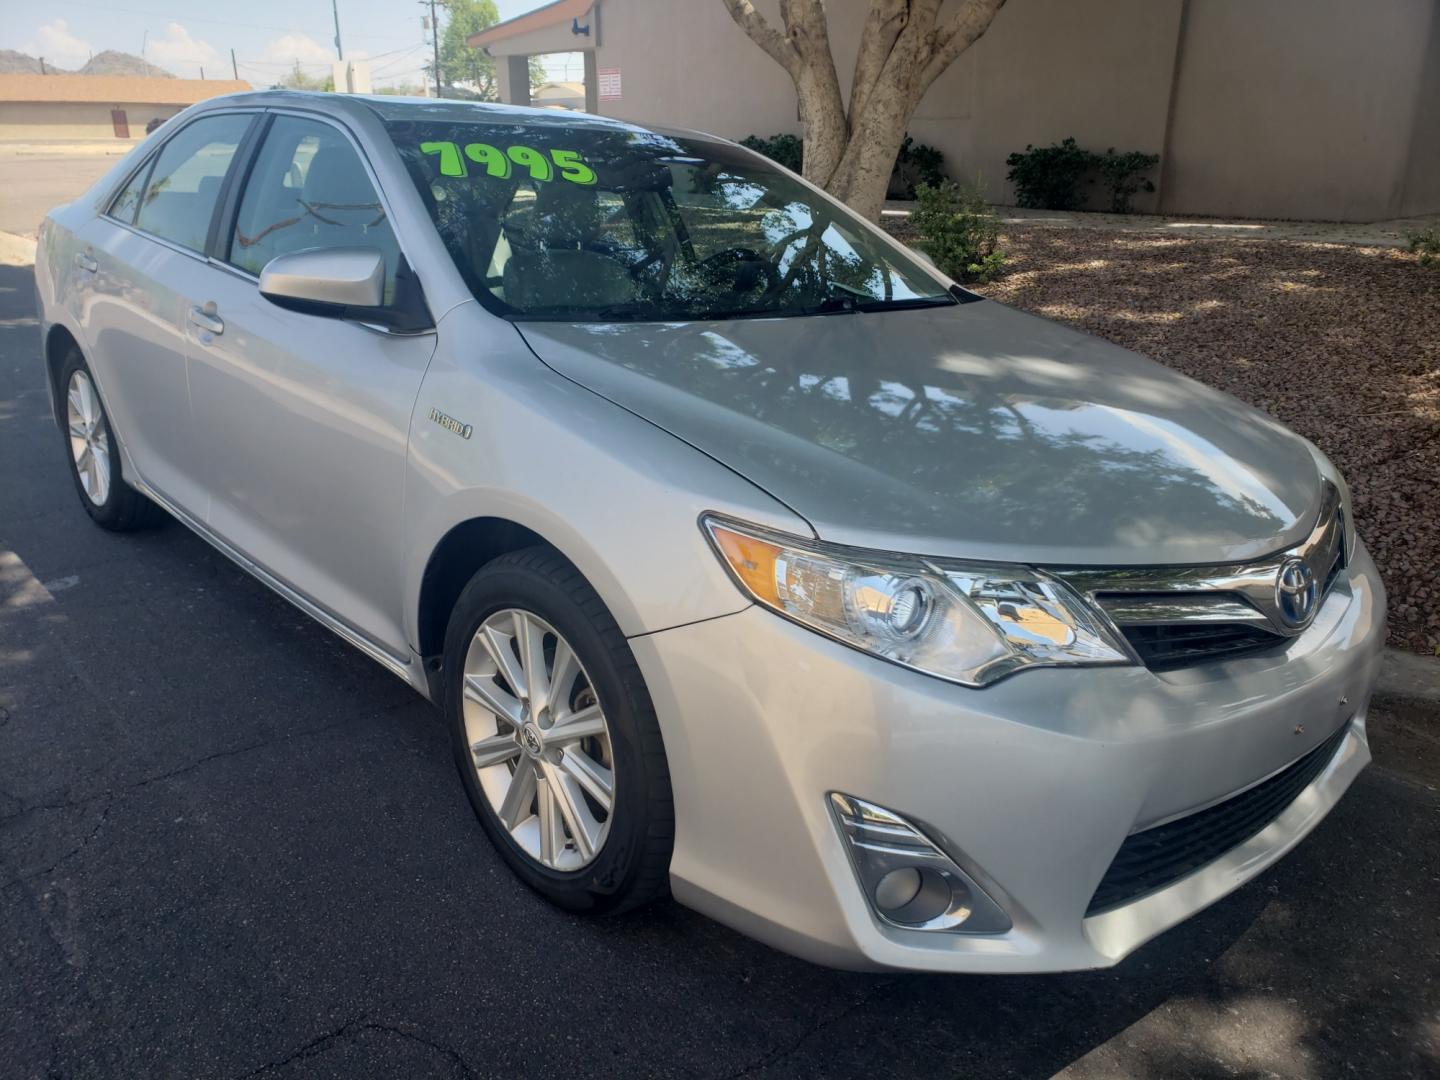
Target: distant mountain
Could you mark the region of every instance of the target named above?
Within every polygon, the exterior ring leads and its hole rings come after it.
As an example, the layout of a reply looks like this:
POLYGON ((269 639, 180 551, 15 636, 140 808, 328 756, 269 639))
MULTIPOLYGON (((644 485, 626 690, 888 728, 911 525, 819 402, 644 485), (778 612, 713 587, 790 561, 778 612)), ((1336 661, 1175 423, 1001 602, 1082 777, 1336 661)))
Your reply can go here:
POLYGON ((25 53, 9 49, 0 49, 0 74, 73 74, 103 76, 145 76, 175 78, 173 74, 132 54, 111 50, 105 50, 93 56, 78 72, 66 70, 46 61, 43 72, 40 60, 25 53))
POLYGON ((78 74, 85 75, 124 76, 147 76, 174 78, 173 74, 132 54, 111 50, 105 50, 95 55, 79 70, 78 74))
MULTIPOLYGON (((0 49, 0 74, 40 74, 42 69, 38 59, 21 52, 9 49, 0 49)), ((49 70, 54 71, 59 70, 47 65, 49 70)))

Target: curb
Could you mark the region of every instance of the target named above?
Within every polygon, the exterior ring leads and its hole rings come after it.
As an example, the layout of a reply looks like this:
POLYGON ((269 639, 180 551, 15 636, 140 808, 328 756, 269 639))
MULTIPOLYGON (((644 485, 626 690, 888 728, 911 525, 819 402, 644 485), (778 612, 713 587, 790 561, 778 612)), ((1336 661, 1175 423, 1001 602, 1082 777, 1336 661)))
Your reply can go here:
POLYGON ((37 241, 31 238, 0 230, 0 265, 25 266, 33 264, 37 245, 37 241))
POLYGON ((1440 659, 1392 649, 1386 649, 1376 690, 1377 696, 1409 700, 1440 701, 1440 659))

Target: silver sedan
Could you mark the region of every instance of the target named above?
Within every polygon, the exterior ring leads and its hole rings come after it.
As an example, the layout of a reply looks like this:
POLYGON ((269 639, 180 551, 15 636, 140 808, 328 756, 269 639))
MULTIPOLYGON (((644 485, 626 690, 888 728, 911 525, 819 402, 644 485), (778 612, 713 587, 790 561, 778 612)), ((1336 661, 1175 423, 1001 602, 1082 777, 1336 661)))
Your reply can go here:
POLYGON ((488 839, 525 883, 568 910, 617 913, 666 894, 788 951, 840 967, 1012 972, 1104 967, 1264 870, 1321 821, 1369 759, 1364 721, 1384 634, 1384 591, 1354 527, 1347 485, 1316 448, 1257 411, 1120 348, 972 294, 796 176, 723 139, 572 114, 455 103, 272 92, 216 99, 171 119, 79 200, 48 215, 37 260, 45 363, 81 506, 100 527, 127 531, 172 516, 446 711, 461 780, 488 839))

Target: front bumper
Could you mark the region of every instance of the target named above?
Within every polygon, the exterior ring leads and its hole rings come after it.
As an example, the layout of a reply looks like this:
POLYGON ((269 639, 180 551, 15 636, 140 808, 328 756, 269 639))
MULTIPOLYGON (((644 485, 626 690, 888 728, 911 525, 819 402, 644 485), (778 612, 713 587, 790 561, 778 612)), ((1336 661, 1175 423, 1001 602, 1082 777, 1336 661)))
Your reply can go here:
POLYGON ((1307 631, 1282 652, 1159 674, 1140 668, 1032 669, 980 691, 949 684, 848 649, 759 608, 631 640, 661 719, 675 795, 676 837, 671 877, 677 899, 769 944, 819 963, 846 968, 984 972, 1037 972, 1105 967, 1245 882, 1293 848, 1329 811, 1370 758, 1363 722, 1384 641, 1384 594, 1373 564, 1362 546, 1307 631), (1014 925, 993 936, 908 930, 880 923, 861 894, 826 801, 835 790, 888 807, 917 823, 1005 909, 1014 925), (1124 906, 1087 918, 1086 907, 1126 835, 1214 804, 1282 769, 1353 720, 1350 730, 1324 771, 1262 831, 1185 878, 1124 906))

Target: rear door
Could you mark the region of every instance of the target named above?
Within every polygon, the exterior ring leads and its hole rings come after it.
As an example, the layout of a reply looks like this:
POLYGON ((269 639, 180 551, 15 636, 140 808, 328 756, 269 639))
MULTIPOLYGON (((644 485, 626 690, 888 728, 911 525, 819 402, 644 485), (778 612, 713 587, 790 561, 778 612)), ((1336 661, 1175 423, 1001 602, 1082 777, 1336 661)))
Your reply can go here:
POLYGON ((241 186, 237 188, 211 263, 190 283, 191 302, 211 314, 213 325, 190 327, 191 386, 197 423, 206 443, 206 483, 213 495, 209 524, 222 538, 313 602, 403 662, 408 658, 401 621, 402 503, 410 415, 436 339, 433 333, 399 334, 353 322, 283 309, 258 294, 258 275, 278 255, 315 248, 364 247, 380 249, 386 261, 386 298, 393 296, 401 252, 384 202, 360 149, 342 127, 316 115, 272 114, 241 186))
POLYGON ((80 320, 90 344, 89 360, 114 428, 142 482, 198 517, 205 516, 206 497, 199 473, 199 450, 193 425, 186 370, 187 300, 197 272, 204 269, 207 240, 223 182, 237 160, 239 147, 256 113, 224 113, 202 116, 178 131, 131 176, 104 213, 81 228, 77 272, 91 279, 82 293, 80 320))

